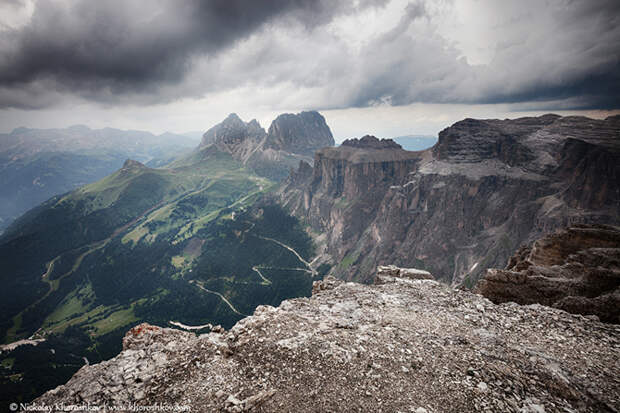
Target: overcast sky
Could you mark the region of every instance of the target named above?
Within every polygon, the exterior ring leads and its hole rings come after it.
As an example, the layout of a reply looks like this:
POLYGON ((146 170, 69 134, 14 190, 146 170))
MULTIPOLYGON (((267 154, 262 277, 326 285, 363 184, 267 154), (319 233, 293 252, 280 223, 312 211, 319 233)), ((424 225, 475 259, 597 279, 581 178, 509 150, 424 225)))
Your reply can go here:
POLYGON ((410 134, 433 134, 464 117, 501 118, 553 112, 603 117, 620 112, 620 0, 434 0, 312 0, 146 0, 1 0, 0 5, 0 131, 9 131, 15 127, 63 127, 73 124, 139 129, 155 132, 205 130, 234 111, 246 120, 257 118, 265 128, 278 113, 315 109, 324 114, 337 140, 369 133, 382 137, 410 134))

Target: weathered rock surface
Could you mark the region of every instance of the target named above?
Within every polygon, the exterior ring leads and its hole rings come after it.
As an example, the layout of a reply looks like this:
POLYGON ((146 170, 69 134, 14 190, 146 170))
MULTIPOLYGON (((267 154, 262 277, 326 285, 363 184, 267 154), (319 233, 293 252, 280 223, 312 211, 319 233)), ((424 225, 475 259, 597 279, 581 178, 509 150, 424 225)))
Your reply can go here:
POLYGON ((48 392, 35 402, 49 405, 56 403, 126 406, 134 402, 137 406, 168 405, 190 406, 191 411, 280 411, 465 412, 617 412, 620 407, 620 326, 605 324, 559 310, 538 305, 494 304, 482 296, 456 290, 432 280, 411 280, 383 275, 383 284, 370 286, 339 281, 331 277, 315 283, 312 297, 284 301, 278 308, 263 306, 228 330, 201 335, 142 324, 127 332, 120 355, 103 363, 83 367, 67 384, 48 392))
POLYGON ((311 162, 314 152, 320 148, 334 145, 334 140, 330 130, 325 121, 324 117, 317 112, 312 111, 295 114, 281 114, 272 123, 267 133, 255 119, 246 123, 235 114, 230 114, 224 121, 208 130, 203 136, 200 148, 213 145, 218 149, 231 155, 260 174, 276 180, 283 180, 300 161, 311 162))
POLYGON ((384 277, 396 277, 410 279, 416 279, 420 280, 429 279, 431 280, 435 278, 427 271, 411 268, 400 268, 393 265, 388 266, 379 266, 377 269, 377 274, 375 280, 375 284, 379 284, 384 281, 384 277))
POLYGON ((245 123, 235 113, 231 114, 222 122, 209 129, 203 136, 201 146, 205 146, 209 144, 213 144, 221 150, 230 153, 236 159, 246 162, 255 150, 262 142, 266 137, 266 132, 256 120, 245 123))
POLYGON ((324 248, 323 262, 331 261, 335 265, 330 274, 344 279, 371 282, 374 267, 389 263, 428 270, 437 278, 458 285, 473 286, 488 268, 501 268, 520 245, 529 244, 546 233, 577 223, 599 223, 617 225, 620 221, 620 117, 616 116, 604 120, 546 115, 512 120, 463 120, 442 131, 435 146, 425 151, 409 152, 371 137, 351 141, 336 148, 326 148, 316 152, 312 174, 305 164, 285 182, 278 193, 279 200, 291 212, 309 224, 324 248))
POLYGON ((498 303, 511 301, 522 304, 538 303, 585 315, 595 315, 605 322, 620 323, 620 228, 611 226, 595 226, 577 225, 536 240, 531 247, 522 247, 510 260, 504 270, 490 269, 477 285, 477 292, 498 303))
POLYGON ((322 148, 334 146, 335 142, 330 129, 327 125, 324 117, 314 110, 297 114, 281 114, 273 121, 269 129, 266 147, 293 153, 301 154, 312 157, 315 151, 322 148))
POLYGON ((341 146, 347 146, 359 148, 374 149, 403 149, 402 146, 395 142, 391 139, 380 139, 370 135, 366 135, 360 139, 352 138, 354 139, 348 139, 343 142, 341 146))

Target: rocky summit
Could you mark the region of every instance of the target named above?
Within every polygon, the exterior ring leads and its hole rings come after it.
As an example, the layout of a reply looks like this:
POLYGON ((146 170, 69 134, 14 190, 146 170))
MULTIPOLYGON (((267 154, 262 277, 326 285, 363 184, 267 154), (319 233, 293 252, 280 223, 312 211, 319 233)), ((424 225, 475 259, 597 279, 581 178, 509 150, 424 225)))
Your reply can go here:
POLYGON ((312 168, 305 164, 286 181, 278 193, 279 200, 288 210, 310 225, 323 252, 319 261, 333 264, 331 274, 343 279, 371 282, 374 268, 379 265, 391 264, 428 270, 437 278, 453 284, 472 287, 488 268, 501 268, 519 246, 532 243, 546 233, 578 223, 617 225, 620 218, 620 116, 613 116, 603 120, 546 115, 510 120, 485 120, 465 119, 441 131, 438 142, 433 148, 416 152, 405 151, 396 143, 368 136, 346 142, 336 148, 317 150, 312 168))
POLYGON ((531 247, 525 246, 519 249, 509 261, 505 269, 489 269, 484 278, 479 281, 476 291, 498 303, 511 301, 523 304, 538 303, 563 309, 570 312, 587 315, 593 315, 606 322, 620 323, 620 228, 606 225, 577 225, 548 235, 534 242, 531 247))
POLYGON ((542 305, 494 304, 482 296, 457 290, 435 281, 404 278, 386 274, 401 274, 394 267, 383 268, 375 286, 339 281, 331 277, 315 282, 312 297, 286 300, 279 307, 259 306, 252 316, 244 318, 228 331, 215 326, 210 333, 202 335, 144 324, 134 327, 123 339, 123 350, 117 357, 99 364, 82 367, 68 383, 48 392, 34 402, 39 405, 52 406, 56 403, 98 406, 139 406, 167 405, 187 406, 192 411, 334 412, 351 411, 436 413, 441 412, 617 412, 620 408, 620 326, 606 324, 542 305))
POLYGON ((380 149, 403 149, 402 146, 395 142, 391 139, 379 139, 374 136, 370 135, 366 135, 360 139, 352 138, 354 139, 348 139, 343 142, 341 146, 347 146, 359 148, 380 149))
POLYGON ((280 114, 271 124, 267 133, 255 119, 245 123, 237 114, 231 114, 222 122, 209 129, 203 136, 200 147, 204 148, 213 145, 221 151, 231 154, 233 158, 241 162, 258 173, 271 179, 282 180, 287 177, 290 171, 301 161, 311 162, 315 151, 321 148, 333 146, 334 140, 331 131, 322 115, 314 111, 310 111, 297 114, 280 114))

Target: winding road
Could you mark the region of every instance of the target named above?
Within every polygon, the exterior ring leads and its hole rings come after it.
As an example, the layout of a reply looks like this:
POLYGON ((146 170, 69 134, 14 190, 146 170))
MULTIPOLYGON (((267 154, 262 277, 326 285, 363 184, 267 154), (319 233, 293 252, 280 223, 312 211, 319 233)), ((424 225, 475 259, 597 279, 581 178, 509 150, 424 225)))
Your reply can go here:
POLYGON ((246 314, 244 314, 238 311, 227 298, 220 293, 206 288, 198 281, 194 280, 190 280, 189 283, 193 283, 194 284, 201 289, 206 292, 217 295, 229 306, 232 311, 239 315, 244 316, 249 316, 246 314))
POLYGON ((317 275, 318 275, 317 271, 312 267, 310 263, 309 263, 301 257, 299 253, 291 247, 283 243, 282 242, 272 238, 260 236, 258 236, 259 238, 273 242, 292 252, 299 260, 301 262, 308 268, 313 277, 317 275))
POLYGON ((259 277, 263 280, 262 284, 267 285, 271 285, 272 283, 270 280, 265 277, 264 276, 260 271, 257 266, 253 266, 252 269, 254 271, 258 273, 259 277))

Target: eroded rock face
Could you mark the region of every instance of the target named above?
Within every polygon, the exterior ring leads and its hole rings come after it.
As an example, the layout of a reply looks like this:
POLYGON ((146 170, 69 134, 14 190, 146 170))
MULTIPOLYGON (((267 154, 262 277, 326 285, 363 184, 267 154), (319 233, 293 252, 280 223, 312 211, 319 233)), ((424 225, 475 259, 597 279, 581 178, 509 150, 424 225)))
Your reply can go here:
POLYGON ((246 123, 233 113, 228 116, 224 121, 208 130, 203 136, 201 146, 213 144, 221 150, 230 153, 235 159, 247 162, 253 151, 263 142, 266 137, 266 132, 255 119, 246 123))
POLYGON ((391 139, 382 139, 380 140, 374 136, 366 135, 359 139, 354 138, 352 139, 348 139, 342 142, 342 146, 347 146, 359 148, 374 149, 402 149, 402 146, 395 142, 391 139))
POLYGON ((281 203, 297 216, 309 223, 325 247, 325 258, 334 264, 331 274, 344 279, 371 282, 375 267, 386 264, 425 269, 441 280, 470 287, 490 268, 502 267, 520 245, 529 244, 546 233, 578 223, 599 223, 617 225, 620 219, 620 116, 604 120, 546 115, 512 120, 463 120, 442 131, 435 147, 419 152, 408 152, 369 137, 339 147, 319 150, 315 156, 312 179, 306 179, 300 186, 299 173, 286 181, 278 193, 281 203))
POLYGON ((484 278, 479 281, 476 291, 497 303, 512 301, 521 304, 538 303, 585 315, 595 315, 603 321, 615 323, 620 323, 620 228, 611 226, 594 226, 578 225, 538 239, 531 247, 522 247, 510 260, 504 270, 489 269, 484 278))
POLYGON ((267 147, 288 152, 301 154, 309 156, 313 156, 315 151, 322 148, 334 146, 335 142, 330 129, 327 124, 323 116, 314 111, 310 111, 297 114, 280 114, 272 123, 268 132, 267 147))
POLYGON ((334 139, 324 117, 317 112, 312 111, 295 114, 283 114, 274 119, 267 133, 256 120, 245 122, 234 113, 229 115, 224 121, 208 130, 204 135, 200 147, 203 148, 212 145, 224 152, 231 154, 233 158, 252 168, 256 172, 271 179, 280 180, 284 179, 295 166, 301 161, 311 162, 314 152, 320 148, 334 145, 334 139))
POLYGON ((428 271, 411 268, 400 268, 393 265, 387 266, 379 266, 377 269, 377 274, 375 280, 375 284, 379 284, 384 282, 385 277, 394 277, 418 280, 422 280, 427 279, 431 280, 435 278, 428 271))
POLYGON ((336 411, 471 412, 485 411, 518 412, 612 412, 620 409, 619 361, 620 357, 620 326, 604 324, 548 307, 510 304, 495 305, 481 296, 457 290, 431 280, 414 280, 383 275, 380 286, 341 282, 332 277, 315 283, 312 297, 284 301, 278 308, 262 306, 231 329, 200 335, 143 324, 131 330, 124 339, 124 350, 115 358, 97 365, 85 366, 65 385, 48 392, 35 402, 50 405, 55 403, 103 405, 169 405, 190 406, 191 411, 253 411, 276 412, 336 411))

